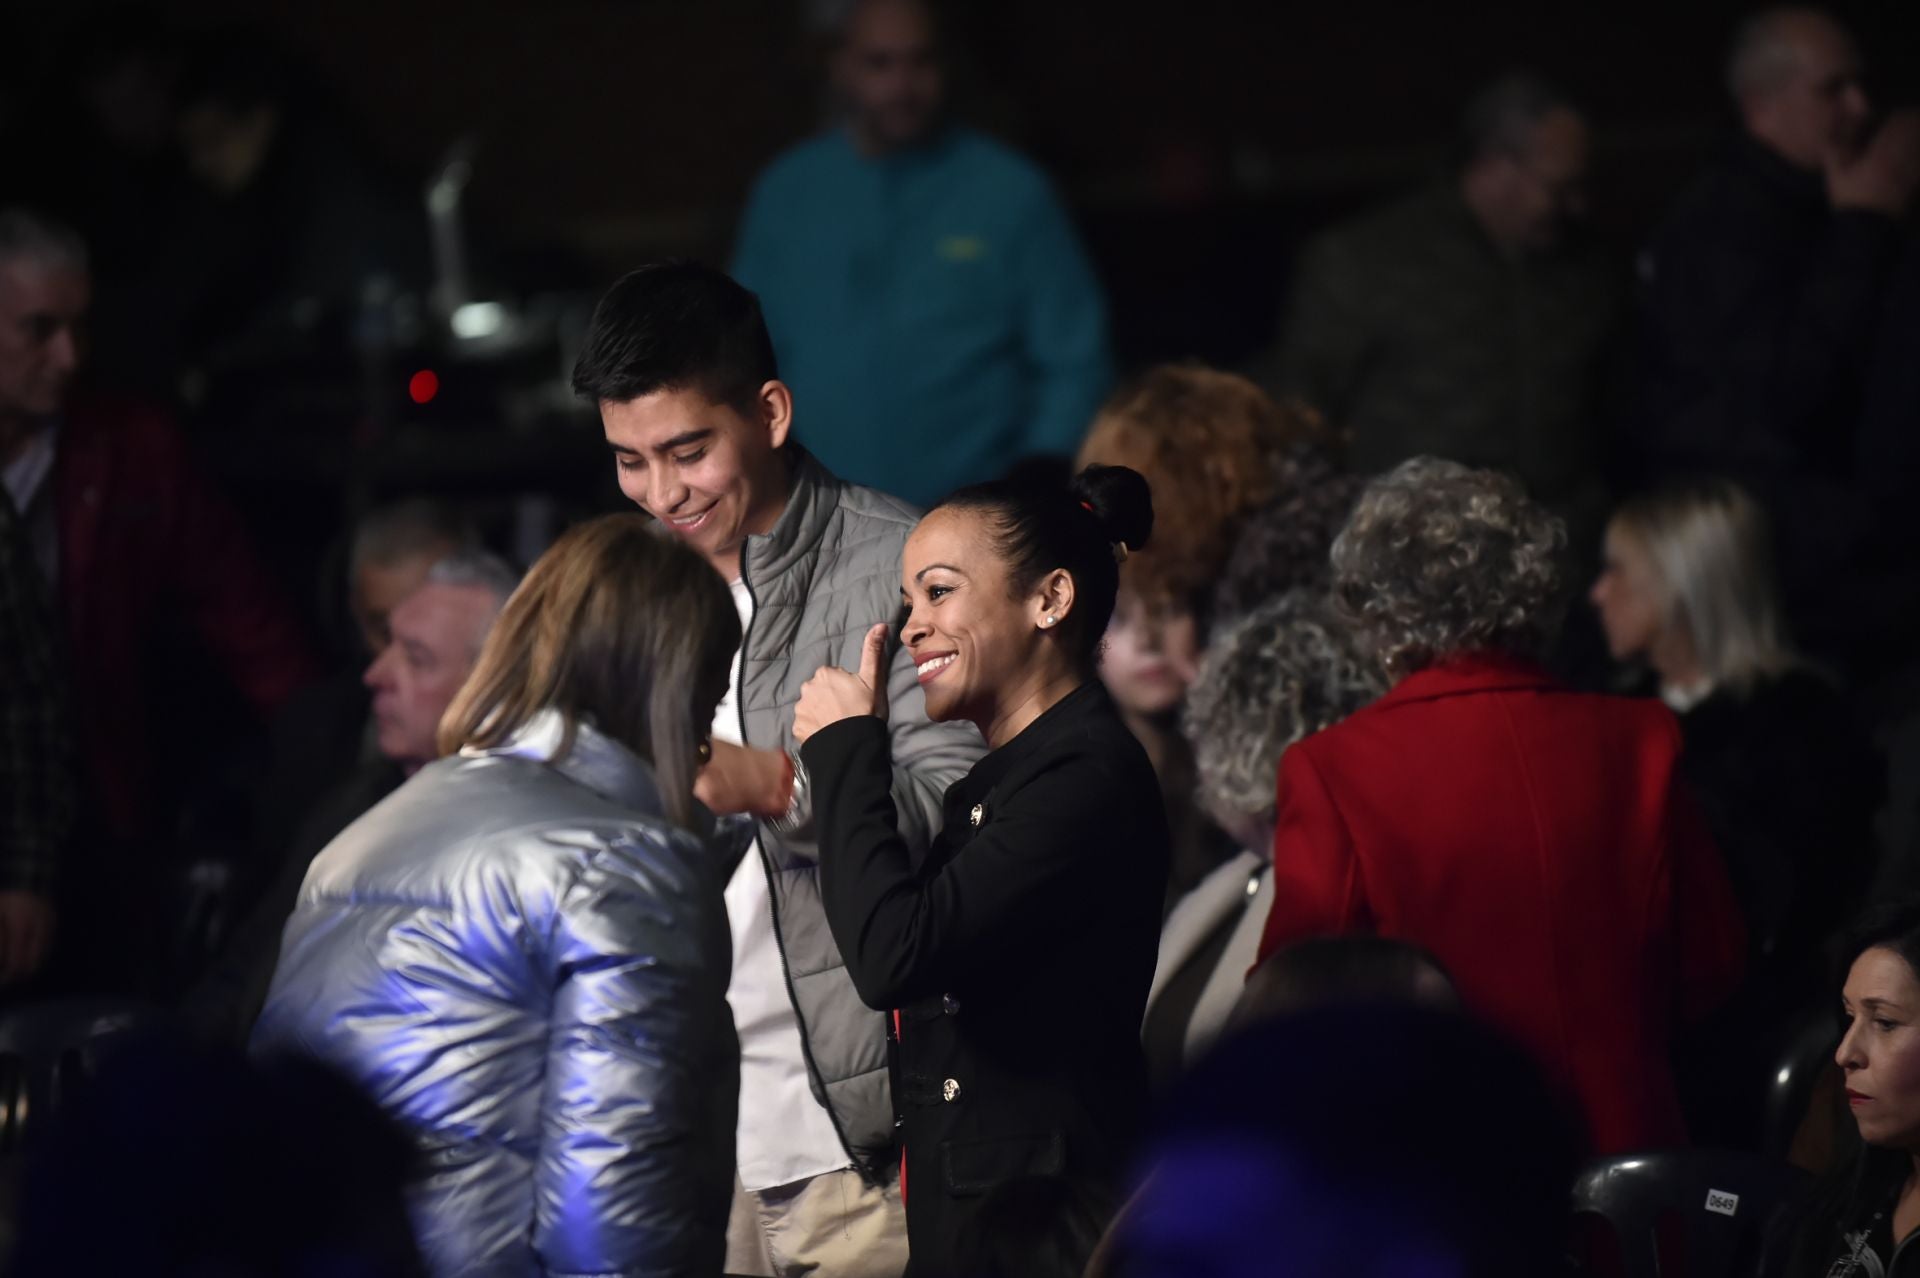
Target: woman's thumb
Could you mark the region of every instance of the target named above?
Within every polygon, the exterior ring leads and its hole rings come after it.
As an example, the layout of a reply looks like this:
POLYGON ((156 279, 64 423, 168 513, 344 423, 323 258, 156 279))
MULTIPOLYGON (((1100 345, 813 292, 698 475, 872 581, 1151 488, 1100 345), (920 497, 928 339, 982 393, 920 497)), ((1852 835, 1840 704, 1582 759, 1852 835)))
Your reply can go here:
POLYGON ((878 690, 885 687, 886 648, 888 637, 888 626, 882 622, 870 628, 865 638, 861 660, 860 677, 869 687, 878 690))

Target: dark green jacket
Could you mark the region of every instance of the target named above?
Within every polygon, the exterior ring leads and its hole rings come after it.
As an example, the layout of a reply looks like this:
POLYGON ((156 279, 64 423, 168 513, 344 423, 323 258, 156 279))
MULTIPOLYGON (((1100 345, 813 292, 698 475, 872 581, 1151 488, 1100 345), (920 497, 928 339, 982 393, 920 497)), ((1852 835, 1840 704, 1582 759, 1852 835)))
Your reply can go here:
POLYGON ((1362 473, 1380 472, 1414 456, 1429 455, 1515 472, 1536 496, 1562 507, 1581 494, 1600 469, 1595 432, 1602 368, 1621 302, 1619 282, 1597 257, 1579 248, 1520 260, 1502 256, 1453 189, 1442 187, 1422 193, 1326 231, 1301 252, 1282 334, 1280 389, 1306 400, 1351 434, 1348 463, 1362 473))

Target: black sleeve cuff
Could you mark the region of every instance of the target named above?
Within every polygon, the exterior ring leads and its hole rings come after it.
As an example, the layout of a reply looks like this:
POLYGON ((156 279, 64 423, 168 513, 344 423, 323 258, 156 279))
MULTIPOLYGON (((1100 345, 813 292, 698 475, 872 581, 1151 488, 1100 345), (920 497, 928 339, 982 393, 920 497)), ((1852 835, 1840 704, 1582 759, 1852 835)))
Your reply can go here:
POLYGON ((838 775, 876 746, 888 757, 890 770, 891 746, 886 721, 872 715, 857 715, 829 724, 811 736, 800 748, 801 755, 814 780, 817 791, 827 777, 838 775))

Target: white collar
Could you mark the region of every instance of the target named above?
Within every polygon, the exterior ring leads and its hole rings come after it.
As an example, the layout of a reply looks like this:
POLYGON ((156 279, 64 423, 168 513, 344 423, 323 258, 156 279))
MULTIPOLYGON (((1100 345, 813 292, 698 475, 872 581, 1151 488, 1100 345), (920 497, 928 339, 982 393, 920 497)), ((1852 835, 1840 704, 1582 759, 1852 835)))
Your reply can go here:
POLYGON ((661 816, 665 810, 652 767, 626 747, 600 731, 584 717, 577 724, 571 750, 558 758, 566 724, 559 711, 550 707, 537 712, 505 742, 492 748, 462 747, 461 757, 505 756, 528 759, 550 766, 568 778, 623 806, 648 815, 661 816))
POLYGON ((1715 682, 1710 678, 1703 678, 1693 683, 1684 686, 1662 683, 1659 694, 1662 700, 1677 714, 1686 714, 1711 697, 1715 690, 1715 682))

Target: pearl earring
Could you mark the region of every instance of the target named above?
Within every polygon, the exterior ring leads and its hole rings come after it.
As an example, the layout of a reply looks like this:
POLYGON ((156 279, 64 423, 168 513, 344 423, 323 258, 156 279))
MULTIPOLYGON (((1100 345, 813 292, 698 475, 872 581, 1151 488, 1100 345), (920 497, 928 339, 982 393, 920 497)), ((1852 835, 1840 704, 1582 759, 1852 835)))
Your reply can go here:
POLYGON ((1046 627, 1051 627, 1057 622, 1057 617, 1049 615, 1042 620, 1042 625, 1046 627))

